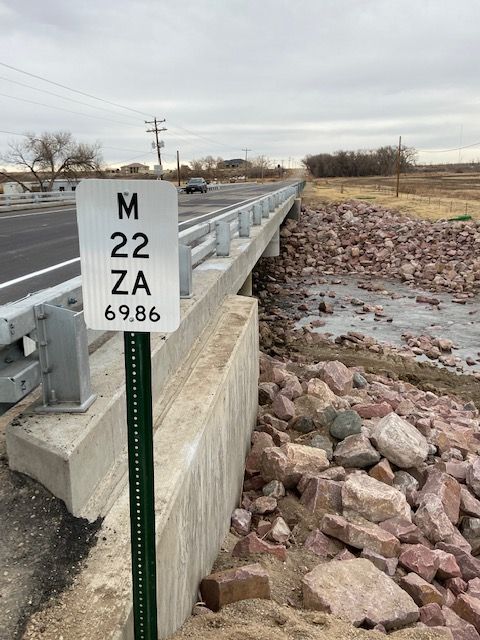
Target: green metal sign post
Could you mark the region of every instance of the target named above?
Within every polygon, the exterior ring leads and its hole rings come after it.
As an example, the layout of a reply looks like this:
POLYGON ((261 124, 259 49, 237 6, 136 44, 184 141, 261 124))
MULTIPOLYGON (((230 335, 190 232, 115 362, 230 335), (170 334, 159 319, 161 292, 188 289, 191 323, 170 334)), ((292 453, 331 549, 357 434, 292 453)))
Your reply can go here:
POLYGON ((155 525, 153 441, 150 333, 124 332, 126 383, 130 504, 132 572, 133 590, 134 636, 135 640, 157 640, 156 572, 155 525))
POLYGON ((165 181, 87 179, 82 181, 76 192, 84 313, 87 328, 108 331, 122 331, 124 335, 128 445, 134 628, 134 640, 157 640, 156 559, 152 400, 150 333, 173 333, 180 325, 180 299, 178 221, 178 193, 173 185, 165 181))

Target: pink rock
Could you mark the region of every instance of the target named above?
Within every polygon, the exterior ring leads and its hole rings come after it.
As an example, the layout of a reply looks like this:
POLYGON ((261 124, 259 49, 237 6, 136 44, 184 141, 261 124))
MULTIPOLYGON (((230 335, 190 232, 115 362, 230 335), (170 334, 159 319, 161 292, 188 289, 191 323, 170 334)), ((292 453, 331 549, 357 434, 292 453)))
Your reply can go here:
POLYGON ((418 609, 411 598, 394 583, 392 579, 379 570, 370 562, 365 559, 360 558, 337 562, 332 562, 319 565, 303 577, 302 584, 304 608, 327 612, 357 626, 367 623, 370 627, 380 623, 388 630, 414 623, 419 617, 418 609))
POLYGON ((386 558, 374 552, 369 549, 363 549, 359 556, 368 560, 374 564, 377 568, 385 573, 389 576, 394 576, 399 561, 395 558, 386 558))
POLYGON ((231 521, 231 525, 234 530, 240 535, 244 535, 248 534, 250 530, 251 520, 252 516, 250 512, 244 509, 235 509, 232 515, 231 521))
MULTIPOLYGON (((451 578, 445 581, 445 587, 449 589, 455 596, 457 596, 467 591, 468 584, 460 577, 454 577, 456 578, 451 578)), ((471 595, 473 594, 468 594, 471 595)))
POLYGON ((260 405, 264 405, 272 402, 279 391, 278 385, 272 382, 261 382, 258 386, 258 397, 260 405))
POLYGON ((480 632, 480 600, 467 594, 460 594, 456 600, 452 607, 453 611, 462 618, 474 626, 477 632, 480 632))
POLYGON ((264 432, 268 434, 272 437, 273 441, 276 446, 281 446, 286 443, 290 441, 290 436, 286 433, 275 428, 269 424, 264 424, 262 430, 264 432))
POLYGON ((297 377, 292 375, 289 375, 284 384, 280 393, 291 400, 294 400, 302 395, 303 393, 302 385, 300 383, 297 377))
POLYGON ((445 472, 456 479, 459 482, 466 482, 466 475, 469 467, 469 463, 465 461, 449 461, 445 462, 440 462, 435 465, 440 470, 445 472))
POLYGON ((282 517, 278 517, 273 521, 271 529, 268 535, 272 541, 284 544, 289 540, 291 533, 290 529, 285 521, 282 517))
POLYGON ((312 477, 306 487, 300 501, 312 514, 318 511, 324 511, 341 513, 342 509, 342 483, 317 477, 312 477))
POLYGON ((270 425, 278 431, 285 432, 288 428, 288 422, 281 420, 270 414, 264 414, 263 419, 264 423, 270 425))
POLYGON ((467 582, 475 578, 480 578, 480 561, 462 548, 455 545, 442 542, 439 542, 436 547, 453 555, 454 555, 462 574, 462 578, 467 582))
POLYGON ((474 626, 464 620, 455 613, 451 608, 443 606, 442 611, 445 619, 445 623, 448 628, 452 630, 455 640, 479 640, 480 636, 475 629, 474 626))
POLYGON ((474 578, 468 582, 468 588, 467 593, 471 596, 480 599, 480 578, 474 578))
POLYGON ((295 416, 295 407, 292 401, 287 398, 286 396, 278 394, 272 404, 271 408, 276 417, 281 420, 288 421, 295 416))
POLYGON ((271 544, 259 538, 256 533, 252 532, 237 542, 232 552, 232 555, 238 557, 247 557, 252 554, 261 553, 266 553, 274 556, 285 562, 286 560, 287 554, 285 546, 271 544))
POLYGON ((277 501, 274 497, 268 496, 261 496, 254 501, 253 505, 253 509, 256 514, 263 515, 273 513, 277 508, 277 501))
POLYGON ((423 500, 427 498, 428 494, 432 494, 440 498, 446 515, 453 524, 457 524, 459 519, 460 503, 460 497, 461 489, 459 484, 454 478, 434 467, 429 467, 427 474, 427 479, 422 489, 417 495, 417 499, 419 503, 423 500))
POLYGON ((357 514, 371 522, 378 523, 393 517, 400 517, 406 520, 411 520, 411 510, 403 494, 396 489, 376 480, 366 474, 351 474, 342 486, 342 499, 344 515, 357 514))
POLYGON ((439 559, 435 552, 419 544, 410 546, 400 554, 399 563, 407 569, 414 572, 428 582, 431 582, 435 576, 439 566, 439 559))
POLYGON ((400 543, 394 536, 380 528, 379 526, 365 521, 365 524, 359 524, 350 522, 341 516, 327 514, 323 517, 320 527, 323 533, 329 536, 336 538, 353 547, 359 549, 367 548, 385 557, 394 557, 398 556, 400 549, 400 543))
POLYGON ((274 446, 273 438, 269 434, 262 432, 253 432, 252 437, 252 447, 246 459, 245 466, 247 473, 252 474, 258 473, 260 470, 260 463, 264 449, 274 446))
POLYGON ((467 472, 466 478, 466 482, 476 496, 480 498, 480 458, 476 458, 469 468, 467 472))
POLYGON ((420 621, 428 627, 443 626, 445 625, 445 619, 441 607, 438 603, 433 602, 420 608, 419 612, 420 614, 420 621))
POLYGON ((392 412, 392 407, 389 403, 385 402, 380 403, 360 404, 355 405, 355 409, 360 416, 365 419, 378 418, 382 418, 392 412))
POLYGON ((445 512, 443 504, 440 497, 430 494, 429 493, 421 503, 413 519, 415 524, 420 528, 423 533, 433 544, 444 540, 455 533, 455 528, 449 519, 445 512))
POLYGON ((421 540, 422 534, 416 524, 405 519, 406 518, 390 518, 381 522, 379 526, 393 535, 401 541, 399 542, 404 542, 408 544, 423 544, 421 540))
POLYGON ((437 573, 437 577, 441 580, 446 580, 461 577, 461 572, 454 555, 446 552, 436 548, 433 552, 434 552, 437 557, 439 561, 439 567, 437 573))
POLYGON ((336 540, 325 535, 318 529, 316 529, 309 534, 304 544, 304 548, 323 558, 332 558, 338 554, 343 548, 343 544, 336 540))
POLYGON ((417 526, 411 522, 405 519, 397 517, 393 517, 378 524, 380 527, 389 532, 400 540, 400 542, 410 544, 422 544, 428 547, 428 543, 417 526))
POLYGON ((480 503, 470 492, 466 487, 462 486, 460 490, 460 507, 462 512, 469 516, 480 518, 480 503))
POLYGON ((369 475, 379 481, 391 486, 393 485, 394 476, 394 472, 393 472, 389 462, 385 457, 380 462, 370 469, 369 475))
POLYGON ((353 374, 342 362, 337 361, 326 362, 320 373, 321 378, 337 396, 349 395, 352 391, 353 387, 353 374))
POLYGON ((415 573, 410 573, 400 579, 399 584, 413 599, 418 606, 421 607, 431 603, 436 603, 442 606, 444 598, 441 594, 433 585, 426 581, 415 573))
POLYGON ((279 448, 274 447, 265 449, 262 455, 261 466, 261 474, 265 481, 278 480, 282 482, 286 488, 295 487, 304 473, 313 475, 324 470, 330 465, 325 451, 304 445, 288 443, 279 448))
POLYGON ((337 397, 326 383, 318 378, 311 378, 306 384, 306 391, 307 395, 313 396, 321 400, 322 404, 318 409, 325 408, 336 405, 338 401, 337 397))

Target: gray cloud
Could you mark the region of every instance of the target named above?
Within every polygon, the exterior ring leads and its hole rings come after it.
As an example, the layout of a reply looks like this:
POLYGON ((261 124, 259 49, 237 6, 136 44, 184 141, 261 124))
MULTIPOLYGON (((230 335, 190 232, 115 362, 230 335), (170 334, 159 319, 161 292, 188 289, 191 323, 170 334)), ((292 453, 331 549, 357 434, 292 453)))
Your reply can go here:
MULTIPOLYGON (((442 149, 458 146, 462 127, 464 144, 480 141, 478 68, 480 3, 476 0, 299 0, 290 3, 285 0, 179 0, 175 3, 164 0, 85 0, 81 3, 25 0, 0 1, 1 34, 0 61, 167 120, 168 131, 164 134, 166 160, 171 164, 177 147, 185 159, 207 155, 238 156, 246 144, 254 154, 266 154, 277 160, 341 148, 374 147, 381 144, 394 144, 401 133, 406 144, 422 149, 442 149)), ((70 129, 80 140, 101 140, 107 162, 126 162, 134 157, 154 163, 142 116, 111 107, 116 114, 61 100, 0 79, 0 93, 80 112, 73 114, 0 96, 1 128, 7 131, 70 129)), ((0 75, 104 108, 110 106, 62 90, 0 67, 0 75)), ((421 155, 421 160, 455 160, 458 153, 421 155)), ((478 158, 480 149, 464 150, 463 158, 478 158)), ((10 136, 0 133, 0 149, 10 136)))

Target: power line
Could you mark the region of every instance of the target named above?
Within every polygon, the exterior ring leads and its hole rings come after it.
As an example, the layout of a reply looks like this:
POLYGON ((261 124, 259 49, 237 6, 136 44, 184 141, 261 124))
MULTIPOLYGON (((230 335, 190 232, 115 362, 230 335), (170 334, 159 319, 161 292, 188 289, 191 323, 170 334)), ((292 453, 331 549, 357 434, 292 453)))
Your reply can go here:
POLYGON ((209 138, 200 134, 198 134, 193 131, 179 125, 169 119, 169 122, 174 125, 173 126, 178 128, 196 137, 204 140, 213 144, 226 148, 230 151, 235 147, 229 146, 209 138))
POLYGON ((139 114, 143 116, 152 117, 151 114, 148 114, 127 106, 107 100, 85 92, 51 80, 46 78, 23 70, 2 62, 0 62, 0 66, 4 67, 23 74, 40 80, 59 87, 73 92, 111 105, 120 108, 139 114))
POLYGON ((39 102, 6 94, 0 93, 0 96, 15 100, 49 108, 66 112, 85 117, 111 122, 125 126, 125 125, 133 127, 134 125, 130 123, 114 120, 91 114, 87 114, 60 107, 39 102))
MULTIPOLYGON (((73 99, 54 92, 49 91, 45 89, 38 88, 31 85, 10 79, 0 75, 0 80, 4 80, 11 83, 36 91, 50 95, 67 101, 86 106, 90 108, 99 110, 116 115, 123 115, 110 109, 104 108, 100 106, 96 107, 85 102, 73 99)), ((134 116, 129 116, 133 120, 134 116)))
POLYGON ((10 135, 14 135, 19 136, 28 137, 26 134, 22 133, 6 131, 0 130, 0 133, 2 133, 10 135))
POLYGON ((450 149, 439 150, 431 149, 423 149, 417 151, 420 153, 445 153, 450 152, 457 151, 469 148, 476 147, 480 146, 480 141, 475 143, 450 149))

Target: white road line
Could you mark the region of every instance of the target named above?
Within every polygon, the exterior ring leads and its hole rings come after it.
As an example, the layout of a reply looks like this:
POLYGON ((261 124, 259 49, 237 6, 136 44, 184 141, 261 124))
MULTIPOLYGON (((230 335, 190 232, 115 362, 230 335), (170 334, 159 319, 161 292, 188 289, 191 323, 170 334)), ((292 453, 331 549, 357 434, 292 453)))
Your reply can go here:
MULTIPOLYGON (((225 210, 231 208, 233 209, 242 205, 248 202, 258 199, 263 196, 257 195, 237 203, 231 205, 227 205, 221 208, 207 213, 200 216, 193 217, 183 221, 179 223, 179 228, 182 229, 182 225, 189 223, 195 222, 196 223, 200 222, 205 218, 209 218, 213 215, 225 210)), ((179 214, 182 215, 189 215, 187 214, 179 214)))
POLYGON ((31 213, 11 215, 12 216, 2 216, 0 212, 0 220, 17 218, 21 217, 36 216, 47 214, 56 213, 61 213, 69 211, 75 211, 76 207, 69 207, 71 208, 57 209, 31 213))
POLYGON ((0 284, 0 289, 6 288, 24 281, 44 274, 52 271, 69 265, 80 261, 80 256, 67 261, 53 265, 44 269, 28 274, 7 282, 0 284))

